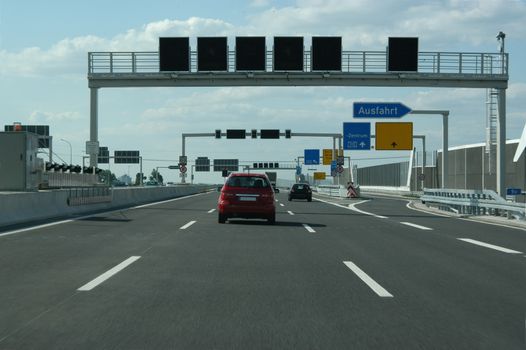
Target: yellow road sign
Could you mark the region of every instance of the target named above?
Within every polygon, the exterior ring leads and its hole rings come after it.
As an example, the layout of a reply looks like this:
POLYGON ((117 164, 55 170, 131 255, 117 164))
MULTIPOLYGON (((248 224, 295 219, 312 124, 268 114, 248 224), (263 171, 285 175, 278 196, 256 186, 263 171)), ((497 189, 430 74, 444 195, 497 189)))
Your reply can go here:
POLYGON ((333 154, 333 150, 331 149, 323 149, 323 165, 330 165, 332 160, 333 154))
POLYGON ((375 127, 375 150, 413 150, 413 122, 376 122, 375 127))
POLYGON ((326 173, 324 172, 314 172, 314 180, 325 180, 326 178, 326 173))

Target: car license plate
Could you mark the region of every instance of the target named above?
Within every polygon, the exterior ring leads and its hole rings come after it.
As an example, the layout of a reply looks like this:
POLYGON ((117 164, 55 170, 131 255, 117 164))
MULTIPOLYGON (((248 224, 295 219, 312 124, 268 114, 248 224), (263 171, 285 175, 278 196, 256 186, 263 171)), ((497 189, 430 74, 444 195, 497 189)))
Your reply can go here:
POLYGON ((256 197, 239 197, 239 200, 242 201, 256 201, 256 197))

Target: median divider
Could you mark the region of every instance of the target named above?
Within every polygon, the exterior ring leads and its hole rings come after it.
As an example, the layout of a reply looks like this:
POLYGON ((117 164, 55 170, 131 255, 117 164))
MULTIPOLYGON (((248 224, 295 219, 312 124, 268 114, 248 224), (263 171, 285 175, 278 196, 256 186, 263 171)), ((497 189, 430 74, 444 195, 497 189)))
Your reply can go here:
POLYGON ((87 199, 84 204, 75 198, 75 205, 72 206, 71 189, 63 189, 33 192, 6 192, 0 193, 0 227, 58 218, 65 218, 78 215, 93 213, 115 209, 130 207, 151 202, 159 201, 205 192, 213 188, 206 185, 180 185, 182 186, 150 187, 139 187, 117 188, 108 189, 111 194, 111 200, 99 201, 95 203, 87 199))

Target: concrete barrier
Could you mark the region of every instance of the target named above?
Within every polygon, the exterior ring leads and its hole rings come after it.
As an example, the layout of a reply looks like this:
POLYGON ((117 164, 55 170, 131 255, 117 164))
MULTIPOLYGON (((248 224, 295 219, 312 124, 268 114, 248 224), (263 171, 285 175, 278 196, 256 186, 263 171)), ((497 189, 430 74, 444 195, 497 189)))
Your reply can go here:
POLYGON ((194 194, 206 191, 214 187, 203 185, 185 185, 183 186, 149 187, 113 188, 111 202, 107 202, 74 206, 68 205, 68 199, 71 192, 67 189, 32 192, 4 192, 0 193, 0 226, 4 226, 56 218, 65 218, 77 215, 92 213, 102 211, 122 208, 194 194))

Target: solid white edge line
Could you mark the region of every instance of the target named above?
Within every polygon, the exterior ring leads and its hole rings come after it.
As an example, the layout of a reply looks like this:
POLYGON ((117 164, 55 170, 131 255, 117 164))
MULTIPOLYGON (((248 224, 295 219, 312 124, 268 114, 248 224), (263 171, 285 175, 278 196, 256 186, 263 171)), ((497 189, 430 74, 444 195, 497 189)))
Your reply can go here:
POLYGON ((455 218, 455 217, 443 214, 440 214, 429 211, 430 212, 420 209, 411 207, 411 205, 409 205, 413 202, 410 200, 408 200, 406 206, 408 209, 424 213, 429 214, 435 215, 437 216, 451 218, 455 218))
POLYGON ((399 222, 402 224, 416 228, 423 230, 434 230, 431 228, 415 224, 408 222, 399 222))
POLYGON ((312 233, 316 233, 316 231, 310 227, 310 226, 306 224, 302 224, 303 226, 308 232, 312 233))
POLYGON ((216 209, 215 208, 210 210, 209 209, 208 213, 213 213, 216 209))
POLYGON ((347 206, 342 205, 319 199, 320 198, 315 198, 313 197, 314 200, 339 207, 349 210, 350 210, 366 215, 372 216, 378 218, 385 219, 389 218, 388 217, 368 212, 363 211, 353 206, 364 203, 370 201, 368 200, 363 200, 359 202, 354 203, 347 206))
POLYGON ((393 297, 393 295, 391 294, 368 275, 356 265, 350 261, 343 261, 344 264, 353 272, 379 296, 382 297, 393 297))
MULTIPOLYGON (((56 222, 45 224, 35 226, 27 228, 10 231, 3 233, 0 234, 0 237, 5 236, 12 235, 18 233, 44 228, 71 222, 75 219, 66 219, 68 220, 63 220, 56 222)), ((89 216, 83 216, 85 217, 80 217, 76 219, 75 220, 83 219, 83 218, 87 218, 89 216)))
POLYGON ((456 238, 459 240, 469 243, 487 248, 496 250, 504 253, 513 254, 522 254, 522 252, 510 249, 479 241, 471 239, 465 238, 456 238))
POLYGON ((205 192, 186 196, 185 196, 163 201, 150 203, 149 204, 133 207, 126 208, 107 211, 87 215, 65 220, 58 221, 26 228, 0 233, 0 237, 5 236, 31 231, 54 226, 71 222, 81 220, 99 215, 109 214, 113 213, 118 212, 141 208, 158 204, 185 199, 214 192, 214 191, 205 192))
POLYGON ((99 285, 131 264, 141 258, 141 256, 132 256, 99 276, 94 279, 76 290, 81 291, 89 291, 93 289, 99 285))
POLYGON ((181 230, 185 230, 186 229, 195 223, 197 222, 195 221, 191 221, 181 227, 180 228, 181 230))
POLYGON ((291 211, 286 211, 291 215, 296 215, 291 211))

